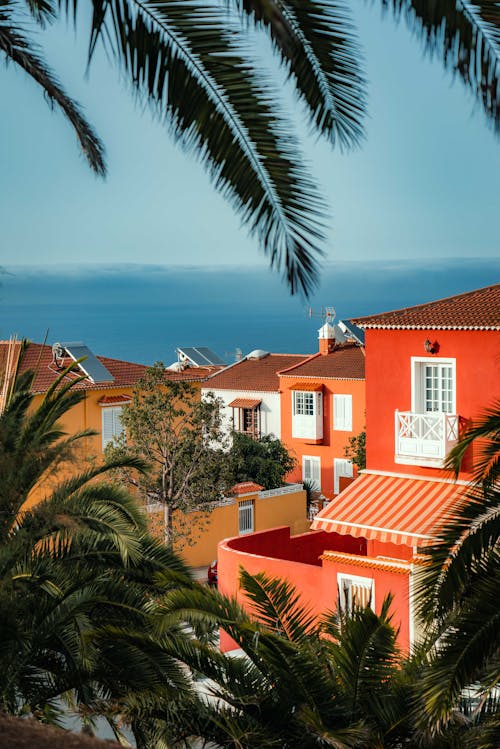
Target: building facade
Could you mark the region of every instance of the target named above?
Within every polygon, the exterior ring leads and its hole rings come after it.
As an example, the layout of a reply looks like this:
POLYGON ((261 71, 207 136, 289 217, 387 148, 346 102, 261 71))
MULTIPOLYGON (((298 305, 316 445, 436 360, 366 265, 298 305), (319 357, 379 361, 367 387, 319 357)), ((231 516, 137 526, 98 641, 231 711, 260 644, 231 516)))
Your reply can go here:
POLYGON ((286 528, 224 542, 219 548, 219 578, 222 591, 232 594, 238 590, 237 576, 240 564, 251 572, 262 570, 291 580, 314 611, 369 604, 378 612, 387 593, 394 594, 392 609, 401 647, 407 651, 418 636, 418 622, 415 612, 414 585, 419 566, 425 562, 425 547, 434 541, 453 506, 466 491, 474 461, 473 446, 467 450, 458 480, 443 468, 444 459, 466 425, 478 417, 498 397, 500 353, 500 285, 417 306, 353 321, 366 330, 366 421, 367 469, 314 518, 311 533, 294 538, 286 528))
POLYGON ((336 337, 338 328, 326 322, 319 331, 319 352, 298 363, 279 372, 279 380, 281 403, 281 439, 297 460, 297 466, 289 476, 289 480, 307 482, 312 489, 330 499, 348 485, 358 473, 350 457, 346 453, 350 438, 357 437, 365 430, 365 358, 364 347, 357 341, 344 339, 340 343, 336 337))

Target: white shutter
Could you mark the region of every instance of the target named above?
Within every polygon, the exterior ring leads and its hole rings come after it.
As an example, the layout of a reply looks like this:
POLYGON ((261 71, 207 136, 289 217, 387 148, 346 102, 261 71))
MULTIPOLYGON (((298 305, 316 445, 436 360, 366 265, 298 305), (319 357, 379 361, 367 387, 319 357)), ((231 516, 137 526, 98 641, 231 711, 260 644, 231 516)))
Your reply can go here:
POLYGON ((114 421, 113 413, 113 409, 108 407, 102 409, 102 445, 103 451, 109 442, 110 443, 113 439, 113 435, 114 431, 113 427, 114 421))
POLYGON ((102 407, 102 449, 104 450, 109 443, 113 441, 114 437, 118 437, 124 430, 121 420, 122 407, 108 407, 102 407))
POLYGON ((334 493, 338 494, 340 490, 340 477, 353 478, 353 466, 352 461, 345 459, 334 459, 334 493))
POLYGON ((320 457, 308 457, 304 456, 303 459, 303 475, 302 473, 303 481, 309 482, 313 488, 315 490, 319 491, 321 487, 321 472, 320 457))
POLYGON ((336 430, 352 431, 352 395, 334 394, 333 404, 334 410, 334 424, 333 428, 336 430))

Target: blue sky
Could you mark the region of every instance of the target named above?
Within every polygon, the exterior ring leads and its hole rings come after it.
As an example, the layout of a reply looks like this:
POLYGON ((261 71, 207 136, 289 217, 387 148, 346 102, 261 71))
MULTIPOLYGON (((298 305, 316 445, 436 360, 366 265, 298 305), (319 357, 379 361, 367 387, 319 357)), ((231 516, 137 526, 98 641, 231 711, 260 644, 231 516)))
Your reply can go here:
MULTIPOLYGON (((0 261, 3 265, 81 263, 160 263, 170 265, 266 265, 255 244, 240 227, 238 218, 214 191, 200 165, 173 145, 165 129, 137 107, 105 56, 100 53, 86 78, 86 37, 82 26, 76 39, 71 25, 61 24, 38 37, 68 91, 81 102, 107 147, 109 175, 105 181, 95 179, 78 153, 73 134, 61 115, 50 110, 36 86, 12 67, 0 69, 3 109, 0 121, 0 218, 3 240, 0 261)), ((369 84, 369 115, 366 142, 358 152, 341 154, 305 137, 307 129, 299 107, 293 104, 294 119, 314 174, 330 208, 332 229, 328 237, 328 261, 468 257, 499 257, 498 200, 500 193, 500 145, 458 80, 454 84, 438 62, 424 58, 419 45, 403 26, 397 28, 390 17, 382 19, 378 4, 356 2, 355 16, 364 50, 369 84)))

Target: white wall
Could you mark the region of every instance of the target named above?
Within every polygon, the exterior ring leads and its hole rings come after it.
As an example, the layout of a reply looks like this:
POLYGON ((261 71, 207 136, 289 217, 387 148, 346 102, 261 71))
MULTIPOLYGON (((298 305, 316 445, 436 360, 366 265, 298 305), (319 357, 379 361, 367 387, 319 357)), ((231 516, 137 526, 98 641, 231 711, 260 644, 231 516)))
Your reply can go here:
POLYGON ((280 394, 276 392, 242 391, 240 390, 222 390, 207 388, 202 388, 202 397, 211 392, 224 403, 223 412, 226 418, 227 430, 229 434, 232 430, 232 423, 233 409, 228 407, 228 404, 232 402, 237 398, 242 398, 254 400, 261 400, 260 409, 260 414, 261 436, 272 434, 277 438, 281 438, 280 412, 280 394))

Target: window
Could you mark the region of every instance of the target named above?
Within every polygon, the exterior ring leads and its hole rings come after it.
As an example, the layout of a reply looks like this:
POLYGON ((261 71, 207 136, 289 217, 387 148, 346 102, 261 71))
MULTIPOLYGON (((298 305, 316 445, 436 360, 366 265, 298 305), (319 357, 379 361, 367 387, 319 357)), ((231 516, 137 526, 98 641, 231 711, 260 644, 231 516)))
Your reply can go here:
POLYGON ((114 438, 118 437, 126 431, 121 421, 122 406, 115 406, 113 407, 107 406, 102 408, 102 449, 104 450, 106 446, 114 440, 114 438))
POLYGON ((240 536, 254 531, 254 500, 243 500, 238 503, 238 528, 240 536))
POLYGON ((340 490, 340 477, 353 478, 353 466, 352 461, 345 459, 334 459, 334 494, 338 494, 340 490))
POLYGON ((333 403, 333 428, 336 430, 352 431, 352 395, 334 394, 333 403))
POLYGON ((412 411, 416 413, 456 413, 455 376, 455 360, 434 360, 413 358, 412 411))
POLYGON ((374 581, 369 578, 347 575, 340 573, 337 575, 338 583, 338 609, 343 612, 348 614, 352 613, 355 608, 365 608, 369 605, 374 611, 374 581))
POLYGON ((295 438, 317 441, 323 439, 323 419, 322 392, 318 391, 310 391, 292 390, 292 437, 295 438))
POLYGON ((294 391, 293 394, 294 398, 293 403, 293 411, 294 415, 302 415, 311 416, 315 415, 315 393, 313 392, 294 391))
POLYGON ((311 456, 303 456, 302 471, 302 480, 310 485, 313 490, 317 491, 321 491, 321 465, 319 457, 311 456))

